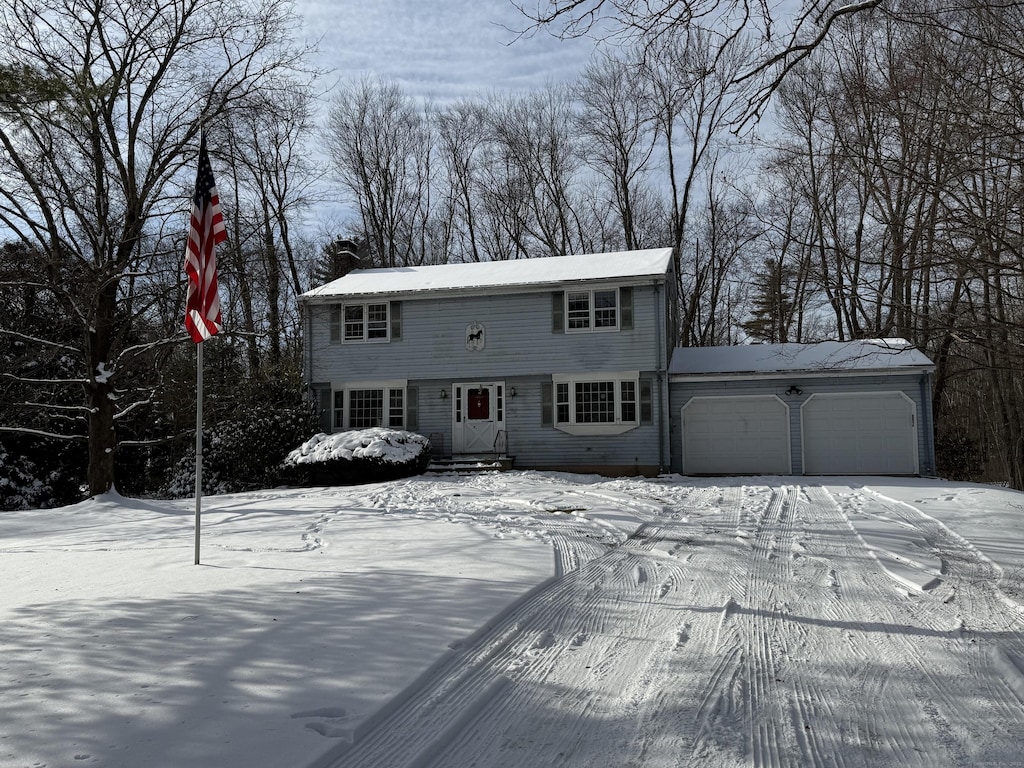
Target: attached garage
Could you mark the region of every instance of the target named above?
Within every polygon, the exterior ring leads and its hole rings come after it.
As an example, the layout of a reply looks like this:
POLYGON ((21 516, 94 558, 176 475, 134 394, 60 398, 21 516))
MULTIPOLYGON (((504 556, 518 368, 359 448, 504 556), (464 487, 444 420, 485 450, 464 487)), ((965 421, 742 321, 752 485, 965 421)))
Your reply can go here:
POLYGON ((669 370, 673 470, 688 475, 772 474, 907 475, 934 473, 934 444, 931 421, 931 360, 899 338, 810 344, 780 344, 676 349, 669 370))
POLYGON ((789 407, 774 395, 741 397, 693 397, 682 407, 683 470, 688 474, 791 474, 789 407))
POLYGON ((916 428, 916 405, 901 392, 846 394, 815 394, 801 405, 802 414, 804 474, 864 474, 909 475, 918 473, 918 456, 916 428))

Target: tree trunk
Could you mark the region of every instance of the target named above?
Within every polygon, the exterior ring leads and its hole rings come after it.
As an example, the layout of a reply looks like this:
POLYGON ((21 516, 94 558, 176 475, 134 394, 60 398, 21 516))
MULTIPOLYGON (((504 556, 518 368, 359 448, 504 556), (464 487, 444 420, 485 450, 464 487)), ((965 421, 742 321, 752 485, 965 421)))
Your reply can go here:
POLYGON ((88 419, 88 463, 87 478, 90 495, 96 496, 111 491, 115 483, 114 454, 116 439, 114 416, 115 406, 115 396, 110 365, 110 353, 112 348, 118 281, 110 279, 100 286, 96 293, 94 323, 87 333, 86 345, 89 367, 85 388, 90 411, 88 419))

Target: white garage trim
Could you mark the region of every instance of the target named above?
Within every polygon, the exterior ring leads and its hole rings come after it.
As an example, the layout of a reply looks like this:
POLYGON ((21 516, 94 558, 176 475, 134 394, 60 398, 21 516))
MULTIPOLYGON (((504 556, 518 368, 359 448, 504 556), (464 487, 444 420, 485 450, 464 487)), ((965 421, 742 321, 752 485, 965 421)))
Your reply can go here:
POLYGON ((802 461, 805 474, 855 474, 918 475, 919 461, 917 418, 917 405, 902 391, 884 391, 859 393, 814 393, 801 404, 802 461))
POLYGON ((682 470, 684 474, 792 474, 792 460, 789 405, 774 394, 770 395, 692 396, 680 410, 682 470))

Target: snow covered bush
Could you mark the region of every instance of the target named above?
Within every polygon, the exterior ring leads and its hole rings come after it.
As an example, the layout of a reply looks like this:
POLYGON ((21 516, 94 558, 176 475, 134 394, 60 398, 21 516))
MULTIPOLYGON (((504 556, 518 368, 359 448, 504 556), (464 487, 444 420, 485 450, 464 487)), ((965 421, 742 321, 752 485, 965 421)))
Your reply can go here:
POLYGON ((81 498, 81 486, 84 475, 76 469, 81 463, 77 445, 56 444, 52 441, 38 441, 14 436, 0 440, 0 510, 36 509, 53 508, 76 502, 81 498))
POLYGON ((373 428, 331 434, 319 433, 289 453, 284 462, 286 475, 294 485, 333 485, 378 482, 420 474, 426 469, 430 455, 430 443, 426 437, 412 432, 383 428, 373 428))

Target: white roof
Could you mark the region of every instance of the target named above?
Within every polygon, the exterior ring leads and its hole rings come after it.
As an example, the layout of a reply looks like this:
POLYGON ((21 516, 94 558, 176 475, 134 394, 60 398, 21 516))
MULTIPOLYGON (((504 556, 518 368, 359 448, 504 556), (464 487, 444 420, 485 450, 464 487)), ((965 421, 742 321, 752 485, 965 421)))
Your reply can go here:
POLYGON ((327 297, 408 294, 438 291, 456 291, 533 286, 550 286, 583 281, 600 280, 657 278, 666 276, 671 259, 671 248, 662 248, 609 253, 576 255, 505 261, 462 263, 382 269, 359 269, 321 287, 309 291, 301 297, 308 300, 327 297))
POLYGON ((897 372, 903 369, 930 369, 934 367, 931 360, 905 340, 892 338, 860 340, 847 342, 830 341, 808 344, 795 343, 708 347, 677 348, 673 354, 669 370, 671 376, 694 376, 740 374, 767 375, 777 373, 810 372, 861 372, 866 371, 897 372))

